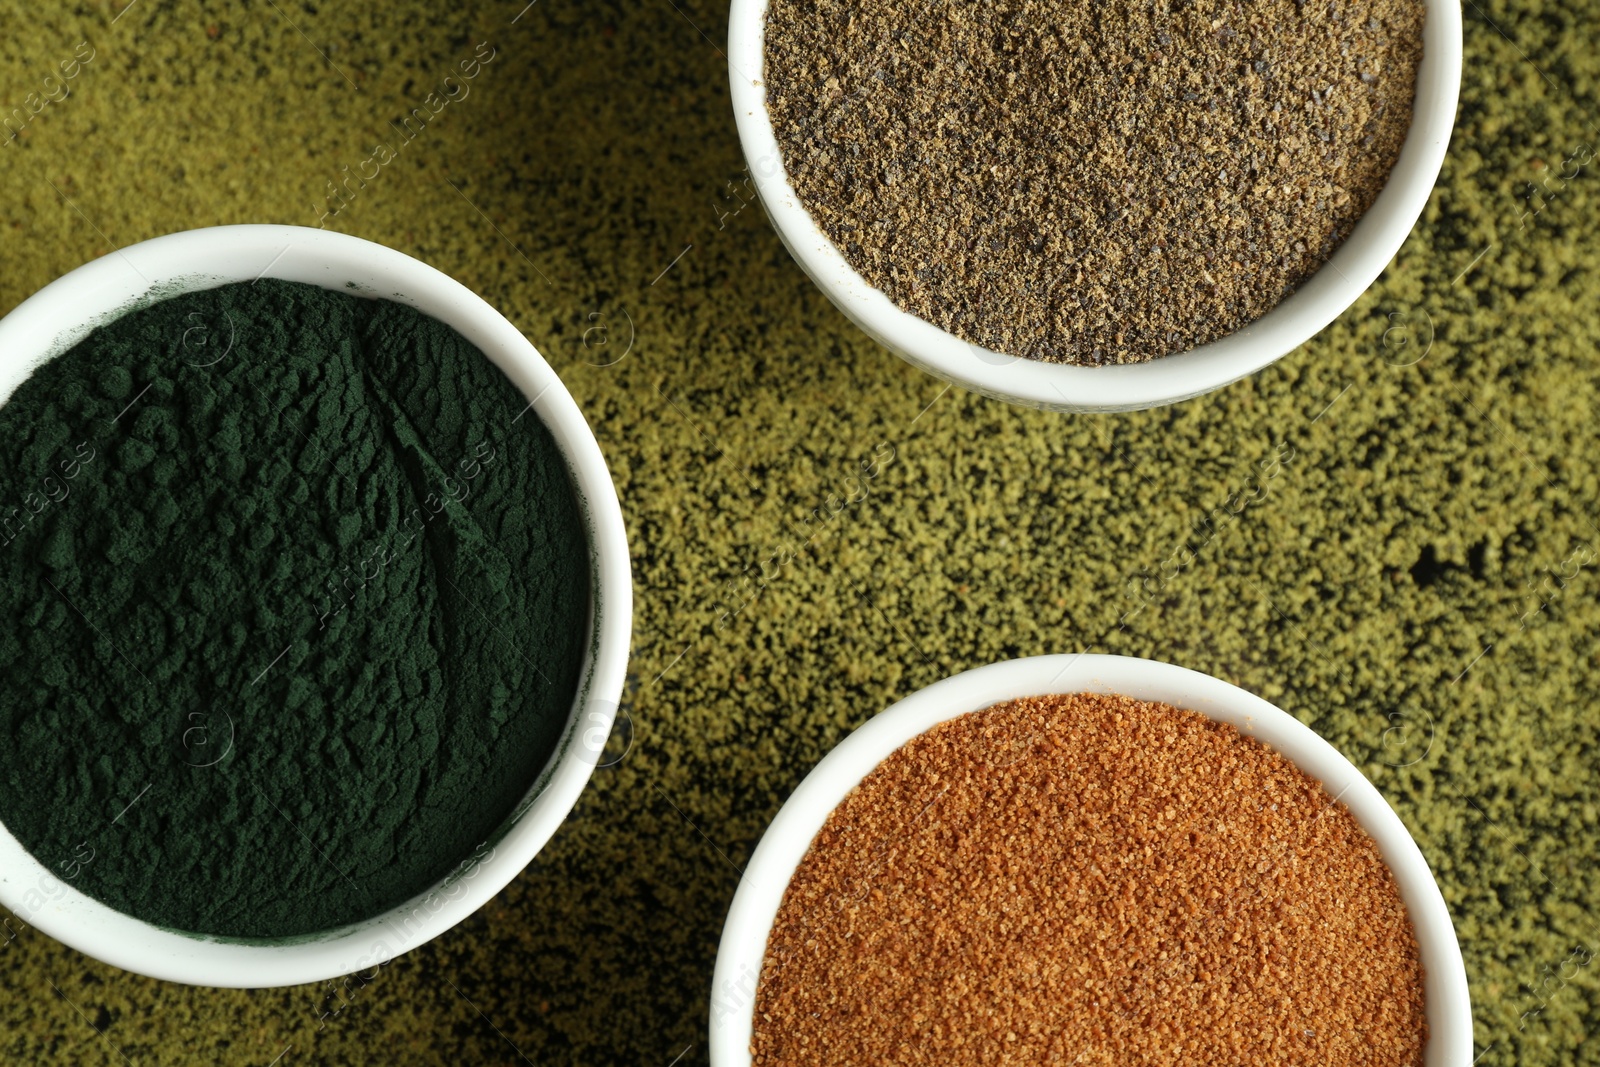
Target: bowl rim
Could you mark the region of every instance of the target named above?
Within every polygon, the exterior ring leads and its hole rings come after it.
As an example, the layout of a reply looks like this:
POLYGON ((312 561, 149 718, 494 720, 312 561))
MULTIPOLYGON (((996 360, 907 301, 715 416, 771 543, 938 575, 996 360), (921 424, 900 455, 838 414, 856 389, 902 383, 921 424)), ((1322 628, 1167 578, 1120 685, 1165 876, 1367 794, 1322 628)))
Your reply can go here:
POLYGON ((1464 965, 1448 909, 1425 858, 1399 816, 1360 770, 1314 731, 1270 702, 1220 679, 1168 663, 1125 656, 1079 653, 1038 656, 994 663, 946 678, 903 698, 841 740, 805 776, 768 827, 747 864, 729 910, 721 936, 710 1000, 709 1042, 712 1067, 748 1067, 757 984, 771 927, 793 874, 826 819, 851 790, 886 757, 936 724, 1010 700, 1031 696, 1085 692, 1119 694, 1194 710, 1215 720, 1230 723, 1288 757, 1342 801, 1374 839, 1394 876, 1415 927, 1425 972, 1425 996, 1430 1035, 1425 1058, 1426 1067, 1459 1067, 1473 1060, 1471 1006, 1464 965))
POLYGON ((515 325, 475 293, 441 271, 395 249, 331 230, 250 223, 186 230, 146 240, 88 262, 50 283, 0 318, 0 405, 38 365, 66 350, 96 327, 132 310, 181 293, 264 277, 303 282, 356 295, 405 303, 450 325, 486 354, 511 380, 552 435, 566 462, 587 526, 591 565, 590 632, 577 692, 562 736, 524 798, 486 841, 430 887, 381 915, 328 931, 280 939, 225 938, 164 930, 87 897, 33 856, 0 824, 0 902, 23 922, 85 954, 128 971, 164 980, 217 987, 262 988, 317 982, 379 968, 463 921, 514 879, 541 849, 573 808, 601 755, 622 695, 632 626, 631 572, 624 522, 615 488, 594 433, 558 375, 515 325))
POLYGON ((1356 302, 1395 256, 1426 205, 1442 164, 1455 121, 1462 62, 1462 19, 1459 6, 1447 0, 1425 0, 1424 55, 1418 74, 1412 124, 1386 186, 1334 255, 1292 294, 1261 318, 1230 335, 1194 349, 1140 364, 1093 367, 1052 364, 994 352, 964 341, 898 306, 855 271, 802 205, 788 179, 765 100, 764 31, 769 0, 731 0, 727 53, 731 100, 747 169, 775 230, 798 264, 848 318, 877 342, 928 373, 992 398, 1029 407, 1078 412, 1130 411, 1176 403, 1216 390, 1262 369, 1310 339, 1356 302))

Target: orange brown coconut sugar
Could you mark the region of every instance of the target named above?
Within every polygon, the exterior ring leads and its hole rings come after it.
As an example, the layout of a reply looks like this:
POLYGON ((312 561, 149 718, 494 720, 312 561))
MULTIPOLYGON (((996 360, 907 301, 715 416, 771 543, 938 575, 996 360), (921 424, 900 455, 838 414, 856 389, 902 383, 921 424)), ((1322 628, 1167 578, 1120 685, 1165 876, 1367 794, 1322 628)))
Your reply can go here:
POLYGON ((1393 876, 1354 817, 1286 758, 1230 726, 1189 711, 1117 696, 1081 694, 1023 699, 959 717, 918 736, 883 761, 833 812, 797 869, 775 919, 757 992, 752 1052, 756 1067, 906 1064, 1263 1064, 1420 1065, 1428 1034, 1418 944, 1393 876))

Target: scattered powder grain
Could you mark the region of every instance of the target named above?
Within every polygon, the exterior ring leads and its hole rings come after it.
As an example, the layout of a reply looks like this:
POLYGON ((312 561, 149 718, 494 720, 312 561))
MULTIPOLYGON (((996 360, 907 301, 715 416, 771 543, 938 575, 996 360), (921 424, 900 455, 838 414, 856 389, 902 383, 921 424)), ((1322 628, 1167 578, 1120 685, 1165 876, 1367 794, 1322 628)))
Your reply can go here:
POLYGON ((1328 259, 1384 186, 1409 128, 1424 17, 1423 0, 1200 0, 1190 3, 1090 3, 1083 0, 773 0, 768 12, 763 79, 785 167, 803 205, 856 269, 902 307, 979 346, 1016 356, 1079 364, 1140 362, 1197 346, 1236 331, 1270 310, 1328 259))
POLYGON ((831 815, 797 870, 773 926, 757 996, 753 1056, 757 1067, 858 1064, 1421 1064, 1427 1034, 1417 944, 1391 874, 1354 818, 1288 760, 1232 728, 1191 712, 1116 696, 1078 695, 1026 699, 958 718, 917 737, 883 762, 831 815))

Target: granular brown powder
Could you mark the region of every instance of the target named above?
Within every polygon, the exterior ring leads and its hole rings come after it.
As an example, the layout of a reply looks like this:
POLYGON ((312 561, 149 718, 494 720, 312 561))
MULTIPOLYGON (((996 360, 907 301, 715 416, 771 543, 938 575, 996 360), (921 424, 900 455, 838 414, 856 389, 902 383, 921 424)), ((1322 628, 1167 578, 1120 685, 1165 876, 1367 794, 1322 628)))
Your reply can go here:
POLYGON ((1424 0, 996 0, 773 0, 767 13, 764 82, 783 161, 801 202, 857 271, 901 307, 972 343, 1009 355, 1080 364, 1139 362, 1185 350, 1234 332, 1269 311, 1327 260, 1385 185, 1410 125, 1424 14, 1424 0))
POLYGON ((1287 759, 1237 731, 1192 712, 1122 697, 1085 694, 1024 699, 951 720, 912 740, 887 759, 832 813, 794 875, 775 920, 757 993, 753 1055, 757 1067, 907 1064, 1261 1064, 1416 1065, 1428 1038, 1416 937, 1390 872, 1353 816, 1287 759))

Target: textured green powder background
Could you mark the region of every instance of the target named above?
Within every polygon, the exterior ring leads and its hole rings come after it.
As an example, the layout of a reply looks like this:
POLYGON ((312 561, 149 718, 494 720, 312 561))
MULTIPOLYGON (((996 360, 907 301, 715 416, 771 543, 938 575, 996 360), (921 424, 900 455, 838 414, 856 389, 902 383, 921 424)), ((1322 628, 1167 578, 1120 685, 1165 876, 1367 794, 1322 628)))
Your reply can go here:
POLYGON ((0 103, 13 108, 86 37, 97 56, 0 156, 0 309, 83 261, 134 241, 190 226, 250 220, 316 224, 328 182, 354 167, 482 41, 495 58, 328 223, 429 260, 501 306, 556 366, 597 428, 629 520, 639 594, 628 733, 549 848, 471 921, 363 982, 250 993, 181 988, 115 972, 10 919, 0 951, 0 1059, 80 1064, 290 1063, 703 1064, 716 942, 738 870, 788 790, 839 737, 895 699, 953 672, 1009 656, 1088 648, 1168 659, 1243 684, 1301 717, 1364 768, 1395 806, 1434 865, 1458 926, 1473 994, 1480 1065, 1600 1063, 1600 967, 1565 962, 1600 941, 1596 727, 1600 481, 1595 473, 1600 165, 1562 166, 1579 143, 1600 144, 1595 0, 1468 0, 1464 96, 1450 157, 1424 217, 1380 283, 1317 339, 1252 379, 1174 409, 1087 419, 1018 411, 923 377, 851 329, 791 262, 746 193, 725 81, 725 6, 702 0, 343 6, 277 0, 223 8, 140 0, 50 17, 13 3, 0 33, 0 103), (802 559, 741 587, 814 510, 852 494, 849 477, 885 441, 894 449, 863 498, 821 525, 802 559), (1209 539, 1192 525, 1238 491, 1284 446, 1294 449, 1261 499, 1209 539), (1198 557, 1177 573, 1161 565, 1186 542, 1198 557))

